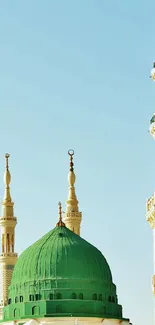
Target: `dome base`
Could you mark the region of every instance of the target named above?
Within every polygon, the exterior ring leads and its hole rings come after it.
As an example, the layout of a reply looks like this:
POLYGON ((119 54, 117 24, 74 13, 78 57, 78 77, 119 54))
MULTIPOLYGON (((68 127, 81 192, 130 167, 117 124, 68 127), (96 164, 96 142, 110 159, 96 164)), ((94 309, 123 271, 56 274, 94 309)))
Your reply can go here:
POLYGON ((77 300, 70 299, 66 300, 60 299, 62 300, 44 301, 37 301, 18 303, 9 305, 4 307, 3 312, 3 321, 7 321, 14 320, 35 318, 50 317, 82 317, 112 318, 117 318, 122 320, 122 309, 120 305, 111 303, 105 303, 101 301, 77 300))

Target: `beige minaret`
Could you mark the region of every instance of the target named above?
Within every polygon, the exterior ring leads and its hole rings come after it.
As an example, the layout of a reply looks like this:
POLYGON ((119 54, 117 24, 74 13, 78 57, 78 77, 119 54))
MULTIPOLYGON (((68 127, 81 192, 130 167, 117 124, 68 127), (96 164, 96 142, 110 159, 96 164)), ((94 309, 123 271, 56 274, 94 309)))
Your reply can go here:
POLYGON ((82 217, 82 213, 80 211, 79 213, 78 205, 78 201, 75 192, 75 188, 74 186, 76 178, 74 171, 74 167, 73 160, 74 151, 73 150, 69 150, 68 153, 70 157, 70 170, 68 175, 69 189, 68 199, 66 202, 66 209, 64 217, 64 221, 66 226, 67 227, 71 230, 78 235, 80 235, 80 226, 82 217))
POLYGON ((10 187, 11 177, 8 164, 9 154, 5 154, 6 162, 6 167, 4 175, 5 191, 4 198, 2 202, 2 214, 0 218, 1 236, 1 244, 0 267, 0 313, 2 313, 2 310, 3 306, 7 305, 8 301, 8 288, 10 284, 14 267, 16 263, 17 259, 17 255, 14 251, 15 241, 15 227, 17 223, 17 220, 15 216, 14 218, 14 212, 13 210, 14 204, 12 201, 10 193, 10 187))

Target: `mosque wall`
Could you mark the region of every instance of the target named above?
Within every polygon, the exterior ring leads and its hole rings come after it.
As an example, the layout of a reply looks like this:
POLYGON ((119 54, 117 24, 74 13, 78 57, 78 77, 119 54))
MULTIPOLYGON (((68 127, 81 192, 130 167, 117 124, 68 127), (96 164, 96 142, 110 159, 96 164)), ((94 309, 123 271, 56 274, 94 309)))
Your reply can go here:
POLYGON ((100 324, 107 325, 133 325, 127 321, 123 321, 115 319, 103 319, 105 320, 98 318, 99 319, 93 318, 86 318, 81 320, 80 317, 78 321, 75 319, 70 317, 68 318, 61 318, 60 316, 59 320, 57 317, 57 319, 51 318, 47 320, 47 318, 45 319, 39 319, 35 320, 31 319, 28 321, 27 319, 27 321, 23 319, 21 322, 21 319, 18 323, 18 321, 15 321, 1 323, 6 325, 17 324, 21 324, 21 323, 25 325, 56 325, 91 325, 96 325, 100 324))
POLYGON ((105 319, 102 324, 107 325, 119 325, 117 324, 122 325, 129 325, 129 322, 127 321, 122 321, 115 319, 105 319))
POLYGON ((133 325, 127 321, 123 321, 115 319, 104 319, 104 320, 100 318, 88 318, 82 319, 84 318, 79 318, 78 320, 74 318, 71 319, 71 317, 68 318, 64 317, 66 318, 54 319, 56 318, 48 319, 33 319, 27 320, 27 321, 23 319, 21 323, 21 321, 14 322, 16 321, 2 323, 2 324, 9 325, 17 325, 21 324, 26 325, 97 325, 101 324, 106 325, 133 325))

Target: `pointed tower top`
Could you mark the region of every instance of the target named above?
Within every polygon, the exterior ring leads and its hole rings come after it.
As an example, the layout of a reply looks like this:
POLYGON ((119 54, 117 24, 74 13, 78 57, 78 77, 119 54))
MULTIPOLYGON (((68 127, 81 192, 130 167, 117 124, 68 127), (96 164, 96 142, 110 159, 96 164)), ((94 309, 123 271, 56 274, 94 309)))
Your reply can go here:
POLYGON ((66 227, 67 227, 75 233, 79 235, 80 235, 80 226, 82 215, 82 214, 79 210, 78 206, 78 202, 75 191, 75 186, 74 186, 76 178, 74 170, 73 158, 74 154, 74 150, 70 149, 68 152, 68 154, 70 157, 70 168, 69 172, 68 177, 69 188, 68 199, 66 202, 66 208, 64 222, 65 220, 66 227))
POLYGON ((6 164, 6 168, 4 173, 4 177, 5 191, 4 198, 3 202, 11 202, 10 188, 11 176, 9 169, 8 160, 10 156, 11 155, 7 153, 5 154, 6 164))
MULTIPOLYGON (((74 187, 74 185, 76 178, 74 171, 74 164, 73 162, 74 150, 70 149, 68 152, 68 153, 70 157, 70 170, 68 175, 68 179, 69 185, 70 187, 74 187)), ((70 199, 73 199, 77 201, 77 205, 78 203, 78 202, 76 198, 75 191, 76 190, 72 191, 72 196, 71 194, 71 190, 69 194, 70 199)))
POLYGON ((57 224, 56 225, 56 226, 61 227, 65 227, 65 224, 62 220, 62 205, 60 201, 58 204, 58 208, 59 220, 57 224))
POLYGON ((5 154, 6 162, 6 169, 10 168, 9 167, 8 164, 8 160, 10 156, 10 154, 8 153, 5 154))
POLYGON ((72 166, 74 166, 73 159, 74 154, 74 150, 70 149, 68 152, 68 153, 70 157, 70 171, 74 171, 74 167, 72 166))

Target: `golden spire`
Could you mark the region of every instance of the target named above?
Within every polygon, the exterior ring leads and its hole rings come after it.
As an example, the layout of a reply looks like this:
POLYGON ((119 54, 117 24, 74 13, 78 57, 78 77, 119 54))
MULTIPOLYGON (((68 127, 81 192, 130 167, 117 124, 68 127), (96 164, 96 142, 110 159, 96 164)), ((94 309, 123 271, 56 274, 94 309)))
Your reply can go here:
POLYGON ((66 208, 64 222, 65 220, 66 227, 73 231, 77 234, 80 235, 80 226, 82 215, 78 208, 78 201, 76 196, 74 184, 75 184, 76 177, 74 171, 74 162, 73 164, 74 149, 73 151, 72 149, 68 151, 68 154, 70 158, 70 168, 68 176, 69 188, 68 199, 66 202, 66 208))
POLYGON ((74 165, 73 160, 74 152, 72 149, 68 151, 68 153, 70 157, 70 170, 68 176, 69 187, 69 191, 67 203, 67 211, 69 212, 73 212, 77 211, 78 213, 78 201, 75 192, 75 188, 74 186, 76 178, 74 171, 74 165))
POLYGON ((7 152, 5 155, 6 163, 6 168, 4 174, 4 178, 5 190, 3 202, 11 202, 10 188, 11 176, 9 169, 8 160, 10 156, 7 152))
POLYGON ((62 218, 62 205, 60 201, 58 204, 58 208, 59 220, 57 224, 55 225, 59 227, 64 227, 65 225, 65 223, 63 223, 62 218))

